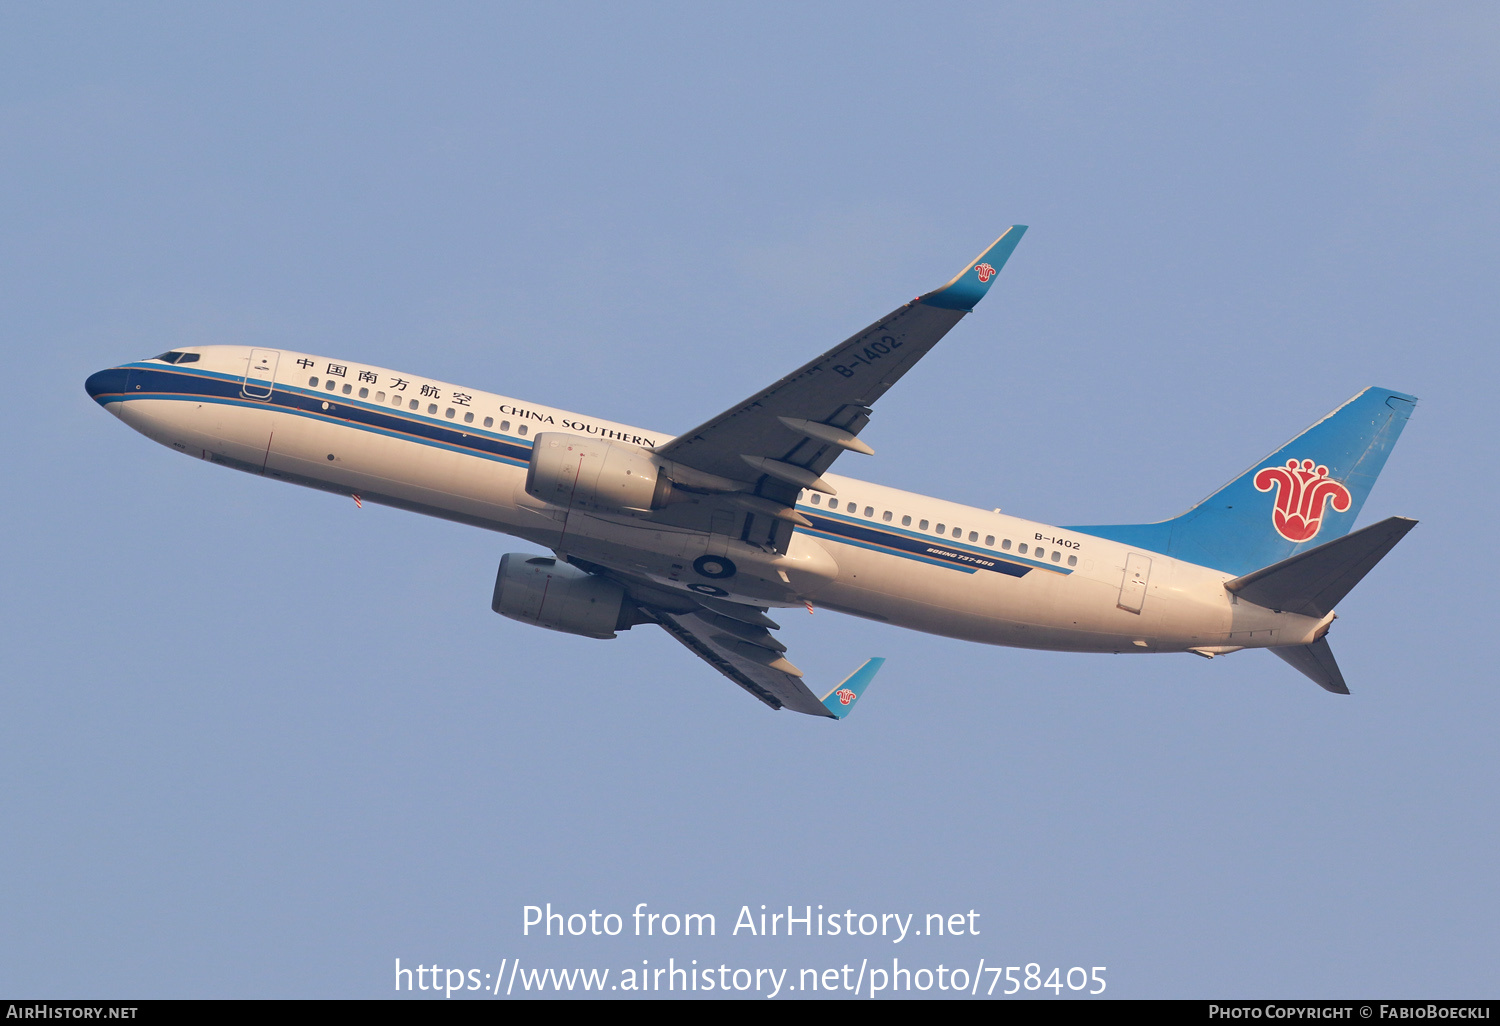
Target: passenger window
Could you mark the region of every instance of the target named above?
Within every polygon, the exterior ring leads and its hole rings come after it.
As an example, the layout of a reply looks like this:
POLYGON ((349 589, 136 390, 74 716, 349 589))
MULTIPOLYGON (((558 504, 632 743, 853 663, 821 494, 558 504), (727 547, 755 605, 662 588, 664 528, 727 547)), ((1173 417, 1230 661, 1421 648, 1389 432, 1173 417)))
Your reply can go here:
POLYGON ((958 527, 954 527, 952 531, 952 536, 955 538, 961 538, 963 533, 962 529, 958 527))
POLYGON ((985 543, 986 547, 993 547, 995 543, 995 536, 986 536, 985 543))
POLYGON ((336 389, 337 382, 331 379, 330 379, 325 382, 325 386, 326 390, 332 391, 336 389))
POLYGON ((528 433, 528 425, 523 424, 518 427, 518 433, 522 436, 526 436, 528 433))
MULTIPOLYGON (((455 418, 455 410, 452 408, 447 408, 445 412, 445 418, 450 419, 455 418)), ((436 412, 436 406, 430 408, 430 412, 436 412)))
POLYGON ((352 384, 346 383, 341 388, 342 394, 348 395, 352 393, 353 389, 352 384))
POLYGON ((474 414, 471 412, 466 412, 464 418, 464 422, 467 424, 472 424, 474 421, 474 414))
POLYGON ((409 402, 409 409, 413 410, 417 410, 419 406, 419 401, 416 399, 411 399, 409 402))
POLYGON ((1051 560, 1054 562, 1059 562, 1061 557, 1061 552, 1058 550, 1053 550, 1051 554, 1051 560))
POLYGON ((369 393, 369 389, 365 387, 361 387, 359 391, 359 397, 363 399, 368 397, 369 393))
POLYGON ((942 523, 938 523, 936 526, 936 532, 940 535, 946 534, 946 526, 942 523))
POLYGON ((1045 558, 1046 553, 1045 549, 1040 546, 1037 546, 1034 551, 1034 557, 1039 560, 1045 558))
POLYGON ((867 519, 873 517, 874 513, 874 507, 866 506, 864 510, 864 515, 867 519))
POLYGON ((1012 543, 1010 539, 1003 539, 1001 546, 1002 550, 1010 551, 1012 543))
POLYGON ((503 432, 509 432, 511 429, 511 423, 507 420, 501 421, 500 430, 503 432))
POLYGON ((1019 543, 1017 550, 1019 554, 1025 555, 1028 551, 1028 547, 1027 543, 1019 543))
POLYGON ((317 387, 319 383, 319 379, 316 375, 309 378, 309 387, 317 387))
POLYGON ((483 425, 485 428, 489 428, 493 426, 493 418, 488 416, 484 418, 483 425))
POLYGON ((393 394, 391 398, 394 405, 398 407, 402 406, 404 401, 402 396, 399 394, 393 394))
POLYGON ((375 402, 383 403, 386 399, 386 395, 383 390, 376 393, 375 402))
POLYGON ((977 532, 970 531, 967 539, 971 542, 977 542, 978 538, 977 532))
POLYGON ((1070 567, 1076 567, 1078 562, 1078 557, 1075 555, 1069 555, 1067 562, 1070 567))
POLYGON ((428 404, 427 413, 430 415, 434 415, 437 413, 438 407, 434 404, 428 404))
POLYGON ((919 529, 923 531, 927 531, 929 527, 929 521, 924 519, 919 522, 919 529))
POLYGON ((836 510, 839 508, 839 504, 837 500, 830 498, 828 501, 828 508, 831 510, 836 510))
POLYGON ((892 521, 893 515, 891 511, 884 511, 882 517, 883 521, 888 523, 892 521))
POLYGON ((912 522, 912 518, 908 515, 904 515, 901 520, 902 526, 909 527, 912 522))
POLYGON ((810 502, 814 505, 821 505, 821 498, 820 494, 815 492, 811 496, 810 502))

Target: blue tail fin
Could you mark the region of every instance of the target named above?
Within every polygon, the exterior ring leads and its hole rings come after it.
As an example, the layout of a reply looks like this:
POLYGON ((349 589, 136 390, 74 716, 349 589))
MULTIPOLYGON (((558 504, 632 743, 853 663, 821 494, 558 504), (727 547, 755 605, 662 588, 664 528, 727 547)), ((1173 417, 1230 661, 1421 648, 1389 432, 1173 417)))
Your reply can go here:
POLYGON ((1079 526, 1075 530, 1242 576, 1348 533, 1415 405, 1416 398, 1387 389, 1370 388, 1363 391, 1228 484, 1180 516, 1158 523, 1137 525, 1079 526))

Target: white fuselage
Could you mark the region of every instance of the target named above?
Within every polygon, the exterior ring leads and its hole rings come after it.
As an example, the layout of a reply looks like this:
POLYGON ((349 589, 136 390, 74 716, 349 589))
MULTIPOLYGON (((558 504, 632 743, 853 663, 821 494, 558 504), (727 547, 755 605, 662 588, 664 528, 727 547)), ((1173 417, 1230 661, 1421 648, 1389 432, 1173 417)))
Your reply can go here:
POLYGON ((730 532, 690 531, 657 522, 648 514, 612 516, 566 511, 533 498, 524 488, 531 440, 540 430, 602 437, 651 449, 671 436, 384 369, 285 351, 213 346, 191 349, 197 362, 178 366, 146 360, 122 367, 122 392, 106 407, 146 436, 180 451, 251 472, 484 527, 673 589, 769 606, 816 605, 917 630, 985 643, 1056 650, 1105 652, 1192 651, 1208 656, 1240 648, 1310 644, 1331 620, 1277 612, 1237 599, 1223 588, 1233 575, 1090 535, 836 475, 825 475, 837 496, 803 492, 795 508, 815 526, 798 528, 785 555, 741 541, 730 532), (730 558, 741 570, 732 580, 704 580, 691 567, 705 553, 730 558))

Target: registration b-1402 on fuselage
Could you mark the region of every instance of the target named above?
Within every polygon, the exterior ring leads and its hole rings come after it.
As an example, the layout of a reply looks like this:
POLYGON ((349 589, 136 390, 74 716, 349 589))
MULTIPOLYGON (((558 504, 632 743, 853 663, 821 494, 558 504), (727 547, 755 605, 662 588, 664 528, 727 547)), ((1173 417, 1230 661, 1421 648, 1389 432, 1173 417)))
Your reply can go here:
POLYGON ((861 437, 877 400, 984 297, 1026 229, 1015 225, 946 285, 913 300, 745 401, 677 437, 352 361, 270 348, 215 346, 183 348, 95 373, 85 385, 95 400, 139 432, 179 451, 244 471, 512 534, 548 552, 507 554, 501 561, 491 602, 495 611, 523 622, 597 639, 652 622, 769 706, 842 719, 883 662, 870 658, 843 682, 813 691, 778 639, 771 609, 814 605, 927 632, 997 645, 1085 652, 1190 652, 1209 658, 1249 648, 1269 649, 1329 691, 1348 693, 1326 639, 1336 604, 1416 522, 1395 516, 1350 533, 1355 519, 1414 406, 1415 398, 1389 389, 1367 388, 1181 516, 1154 524, 1058 527, 835 475, 829 469, 843 453, 873 454, 861 437))

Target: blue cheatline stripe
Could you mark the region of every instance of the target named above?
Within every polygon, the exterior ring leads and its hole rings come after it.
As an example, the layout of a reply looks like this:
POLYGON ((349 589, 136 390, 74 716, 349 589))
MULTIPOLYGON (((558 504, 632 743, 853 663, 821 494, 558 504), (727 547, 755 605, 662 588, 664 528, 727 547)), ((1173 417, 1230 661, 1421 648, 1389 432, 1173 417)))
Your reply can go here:
MULTIPOLYGON (((872 551, 895 555, 929 565, 958 570, 971 574, 977 572, 978 567, 959 565, 951 562, 899 550, 886 545, 868 543, 852 539, 842 534, 817 530, 801 529, 811 536, 872 551)), ((1022 576, 1030 568, 1014 568, 1020 572, 1013 575, 1022 576)))
POLYGON ((135 363, 130 366, 132 391, 121 397, 125 400, 147 398, 212 402, 249 408, 267 408, 422 443, 524 467, 530 460, 531 443, 465 424, 452 426, 356 401, 346 401, 340 395, 278 384, 269 399, 247 399, 239 394, 243 378, 208 372, 173 369, 135 363))
MULTIPOLYGON (((113 401, 149 399, 206 402, 250 408, 271 409, 480 457, 522 468, 529 464, 532 443, 467 425, 455 426, 358 401, 346 401, 336 393, 277 384, 269 399, 248 399, 239 394, 244 378, 210 371, 144 364, 130 364, 132 390, 113 401)), ((1068 575, 1071 570, 957 545, 899 529, 878 527, 803 506, 800 510, 814 522, 809 535, 968 573, 985 570, 1021 578, 1035 568, 1068 575)))
POLYGON ((807 506, 799 506, 799 510, 813 522, 814 527, 809 533, 835 541, 867 549, 895 554, 917 561, 972 573, 982 569, 1020 578, 1035 568, 1065 575, 1073 573, 1070 569, 1015 557, 1001 557, 992 551, 960 545, 950 545, 947 541, 893 528, 879 527, 848 518, 836 517, 807 506))

